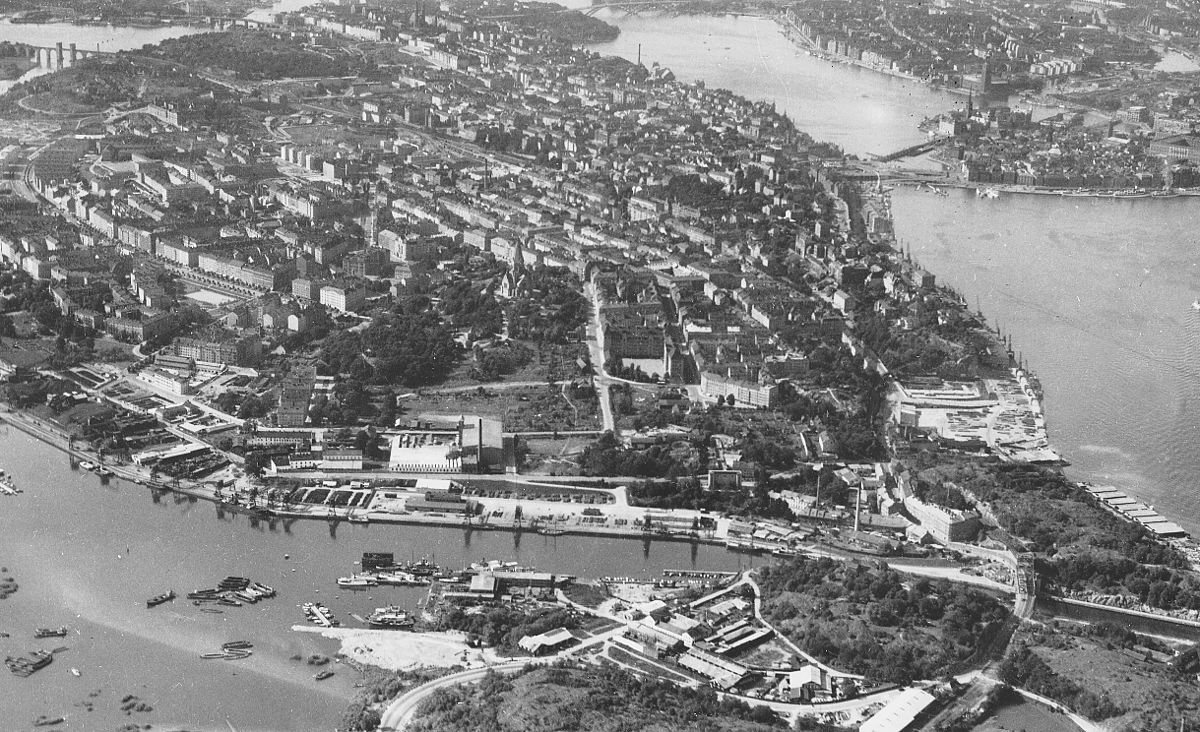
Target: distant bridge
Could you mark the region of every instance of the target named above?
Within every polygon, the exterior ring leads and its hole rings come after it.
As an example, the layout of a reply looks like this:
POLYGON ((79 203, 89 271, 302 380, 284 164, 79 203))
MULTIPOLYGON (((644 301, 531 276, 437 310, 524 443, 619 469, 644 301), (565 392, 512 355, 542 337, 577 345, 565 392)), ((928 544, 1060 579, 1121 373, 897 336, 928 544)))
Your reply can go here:
POLYGON ((260 21, 241 17, 215 16, 189 16, 190 20, 198 21, 202 20, 205 25, 218 30, 224 30, 232 28, 265 29, 273 29, 281 27, 271 21, 260 21))
MULTIPOLYGON (((585 9, 573 8, 564 8, 552 13, 565 13, 578 11, 588 16, 595 16, 600 10, 611 9, 627 9, 633 11, 640 9, 652 9, 659 7, 674 5, 690 4, 695 0, 630 0, 626 2, 615 0, 596 3, 585 9)), ((520 18, 535 15, 546 15, 542 10, 535 13, 521 13, 500 15, 480 16, 482 20, 503 20, 520 18)))
MULTIPOLYGON (((97 56, 113 56, 116 52, 79 48, 76 43, 59 42, 54 46, 40 46, 31 44, 15 43, 11 44, 15 51, 15 55, 21 55, 37 63, 38 67, 51 70, 59 70, 70 67, 80 60, 97 56)), ((281 27, 271 22, 254 20, 245 18, 214 16, 187 16, 185 22, 178 25, 204 26, 217 30, 226 30, 234 28, 263 29, 277 29, 281 27)))
POLYGON ((623 9, 632 10, 647 9, 652 10, 656 7, 685 4, 691 4, 695 0, 631 0, 625 3, 621 1, 594 3, 587 9, 582 12, 586 15, 593 16, 603 9, 623 9))
POLYGON ((112 55, 112 53, 96 50, 79 49, 75 43, 66 44, 60 42, 52 47, 18 43, 11 44, 17 55, 23 55, 32 61, 36 61, 38 67, 47 69, 56 70, 67 68, 82 59, 100 55, 112 55))
POLYGON ((937 137, 930 140, 907 147, 884 155, 872 154, 876 161, 885 163, 894 161, 899 159, 923 154, 932 150, 947 138, 937 137))

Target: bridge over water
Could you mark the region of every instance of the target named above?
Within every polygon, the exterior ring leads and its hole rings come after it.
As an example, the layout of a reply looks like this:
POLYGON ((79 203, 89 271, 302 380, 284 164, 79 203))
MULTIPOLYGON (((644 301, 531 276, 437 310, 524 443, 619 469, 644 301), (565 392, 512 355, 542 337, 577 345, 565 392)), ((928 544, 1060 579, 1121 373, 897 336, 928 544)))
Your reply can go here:
MULTIPOLYGON (((83 48, 72 42, 59 42, 52 46, 41 46, 32 44, 16 43, 10 44, 14 51, 13 55, 22 56, 36 62, 39 68, 54 70, 68 68, 80 60, 96 56, 112 56, 117 52, 83 48)), ((259 29, 277 29, 281 27, 271 22, 236 17, 214 16, 188 16, 181 25, 187 25, 210 28, 216 30, 226 30, 236 28, 259 29)))
POLYGON ((66 68, 82 59, 100 55, 112 55, 111 52, 78 48, 76 43, 65 44, 61 41, 54 46, 39 46, 31 44, 11 43, 15 53, 36 62, 39 68, 56 70, 66 68))
MULTIPOLYGON (((630 0, 626 1, 614 0, 603 0, 594 3, 588 8, 563 8, 553 13, 565 13, 578 11, 588 16, 593 16, 602 10, 610 9, 617 10, 626 10, 632 13, 642 10, 652 11, 658 9, 664 9, 676 5, 693 4, 695 0, 630 0)), ((511 14, 484 16, 480 17, 489 20, 501 20, 518 18, 530 15, 530 13, 511 14)), ((537 14, 545 14, 542 10, 537 14)))

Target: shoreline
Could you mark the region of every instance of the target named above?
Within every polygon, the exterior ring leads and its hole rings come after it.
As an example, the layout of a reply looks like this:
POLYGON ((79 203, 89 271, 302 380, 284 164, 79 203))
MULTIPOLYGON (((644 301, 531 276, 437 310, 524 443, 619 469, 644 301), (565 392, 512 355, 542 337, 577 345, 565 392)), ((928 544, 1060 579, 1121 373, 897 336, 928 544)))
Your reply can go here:
POLYGON ((942 181, 926 180, 894 179, 893 183, 898 186, 912 187, 919 189, 925 186, 936 188, 951 188, 977 191, 991 191, 1016 195, 1028 195, 1051 196, 1066 198, 1079 198, 1125 200, 1168 200, 1178 198, 1200 197, 1200 189, 1194 188, 1174 190, 1168 192, 1140 189, 1076 189, 1070 190, 1013 184, 972 182, 949 180, 942 181))
MULTIPOLYGON (((361 518, 317 512, 317 508, 306 510, 251 508, 231 504, 216 497, 215 490, 203 484, 169 483, 149 478, 149 473, 130 466, 106 463, 105 467, 113 471, 115 477, 155 490, 162 490, 203 500, 219 505, 226 511, 248 515, 259 520, 290 519, 305 519, 337 523, 414 525, 456 528, 465 531, 503 531, 556 538, 552 535, 540 534, 537 530, 518 527, 464 522, 459 516, 441 515, 398 514, 375 512, 361 518)), ((42 442, 81 460, 97 460, 97 454, 81 449, 67 447, 67 438, 40 420, 7 406, 0 413, 0 422, 9 425, 42 442)), ((593 526, 563 526, 563 535, 595 536, 647 541, 656 540, 722 546, 726 540, 712 537, 654 533, 640 530, 593 526)))

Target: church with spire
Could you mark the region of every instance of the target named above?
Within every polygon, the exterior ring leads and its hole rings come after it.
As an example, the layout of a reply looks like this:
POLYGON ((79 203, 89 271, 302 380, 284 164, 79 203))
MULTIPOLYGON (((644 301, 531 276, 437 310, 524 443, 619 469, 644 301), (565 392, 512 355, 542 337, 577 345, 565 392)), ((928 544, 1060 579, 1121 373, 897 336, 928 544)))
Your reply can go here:
POLYGON ((525 264, 522 244, 519 238, 514 244, 511 266, 502 277, 498 293, 501 297, 512 299, 525 294, 528 286, 528 272, 525 264))

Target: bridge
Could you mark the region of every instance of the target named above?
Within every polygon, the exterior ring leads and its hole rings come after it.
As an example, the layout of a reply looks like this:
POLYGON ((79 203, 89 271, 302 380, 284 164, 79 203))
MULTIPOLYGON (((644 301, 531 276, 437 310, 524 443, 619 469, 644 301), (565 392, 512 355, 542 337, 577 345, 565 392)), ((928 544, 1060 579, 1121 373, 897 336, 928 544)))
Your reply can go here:
POLYGON ((30 44, 16 43, 12 45, 16 55, 21 55, 37 63, 38 67, 53 70, 57 70, 70 67, 82 59, 100 55, 113 55, 112 53, 97 50, 79 49, 75 43, 65 44, 60 42, 53 46, 38 46, 30 44))
MULTIPOLYGON (((563 8, 551 13, 566 13, 579 11, 588 16, 593 16, 602 10, 609 9, 626 9, 632 13, 638 10, 652 10, 674 5, 691 4, 694 0, 631 0, 624 2, 617 0, 593 0, 593 4, 586 9, 572 8, 563 8)), ((514 13, 499 15, 479 16, 484 20, 506 20, 526 17, 534 14, 541 15, 548 14, 542 11, 535 13, 514 13)))
POLYGON ((260 21, 242 17, 220 16, 188 16, 191 21, 203 21, 204 25, 217 30, 225 30, 233 28, 262 29, 276 29, 281 26, 269 21, 260 21))
MULTIPOLYGON (((76 43, 57 42, 55 46, 40 46, 31 44, 17 43, 12 44, 15 56, 22 56, 36 62, 39 68, 55 71, 70 67, 82 59, 98 56, 113 56, 116 52, 79 48, 76 43)), ((218 16, 188 16, 183 25, 195 25, 208 27, 217 30, 226 30, 236 28, 259 29, 277 29, 281 27, 271 22, 254 20, 245 18, 218 16)))
POLYGON ((948 138, 943 137, 934 137, 936 138, 920 143, 889 153, 881 155, 877 154, 871 154, 877 162, 885 163, 922 154, 930 151, 948 138))
POLYGON ((587 9, 581 12, 588 16, 593 16, 603 9, 621 9, 633 12, 640 10, 652 10, 673 5, 692 4, 693 0, 630 0, 626 2, 616 1, 610 2, 593 0, 593 4, 587 9))

